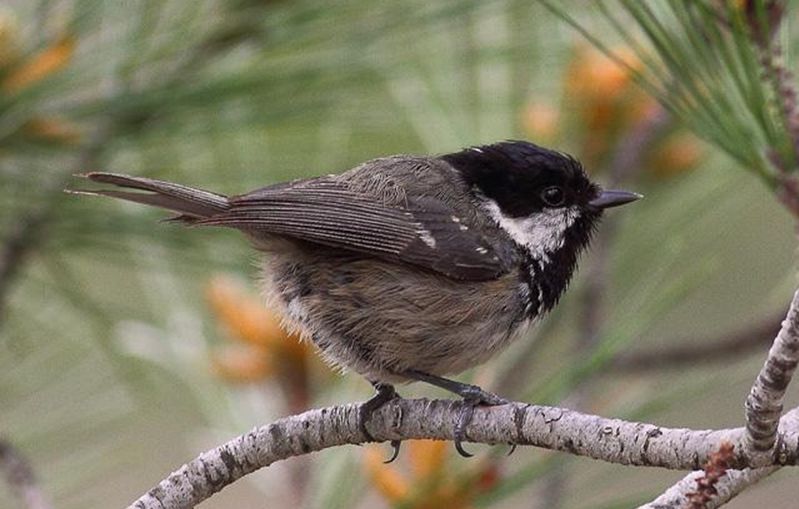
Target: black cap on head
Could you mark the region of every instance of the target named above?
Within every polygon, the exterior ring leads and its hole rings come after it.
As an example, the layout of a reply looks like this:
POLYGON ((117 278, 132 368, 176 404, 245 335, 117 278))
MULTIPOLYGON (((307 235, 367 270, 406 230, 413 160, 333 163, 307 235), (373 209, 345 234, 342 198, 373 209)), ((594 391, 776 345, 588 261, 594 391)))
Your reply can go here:
POLYGON ((461 173, 467 184, 477 189, 487 197, 495 201, 505 215, 509 217, 524 217, 547 206, 542 200, 542 191, 553 186, 561 187, 566 195, 564 205, 580 204, 585 206, 599 195, 599 188, 590 182, 579 162, 571 156, 524 141, 507 141, 489 145, 469 148, 462 151, 441 156, 461 173))

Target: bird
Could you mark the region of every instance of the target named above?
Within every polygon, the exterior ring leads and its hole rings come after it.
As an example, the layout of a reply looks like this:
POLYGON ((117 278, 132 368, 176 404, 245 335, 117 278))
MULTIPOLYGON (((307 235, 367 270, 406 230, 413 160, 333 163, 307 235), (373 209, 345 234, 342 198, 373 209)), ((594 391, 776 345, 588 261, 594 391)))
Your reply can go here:
MULTIPOLYGON (((287 327, 315 345, 323 358, 336 368, 357 372, 372 384, 376 393, 360 407, 360 430, 372 442, 367 425, 372 413, 398 396, 394 385, 422 381, 461 396, 461 410, 453 432, 455 449, 463 456, 472 456, 461 446, 476 407, 506 404, 507 400, 477 386, 446 378, 484 363, 522 336, 557 305, 606 209, 636 201, 642 195, 624 190, 606 190, 590 180, 580 162, 571 155, 526 141, 507 140, 440 155, 395 155, 372 159, 342 173, 277 183, 232 197, 167 181, 107 172, 90 172, 78 176, 113 188, 67 190, 77 194, 100 195, 162 208, 175 213, 167 220, 188 225, 234 228, 244 233, 262 255, 261 280, 266 303, 279 311, 287 327)), ((393 441, 392 462, 399 453, 400 441, 393 441)))

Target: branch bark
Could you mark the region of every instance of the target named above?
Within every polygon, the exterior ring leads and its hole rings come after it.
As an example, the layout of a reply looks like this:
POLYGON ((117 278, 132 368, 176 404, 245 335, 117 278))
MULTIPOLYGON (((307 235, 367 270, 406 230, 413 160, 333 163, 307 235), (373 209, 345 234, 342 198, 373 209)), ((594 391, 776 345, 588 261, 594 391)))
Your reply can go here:
MULTIPOLYGON (((506 405, 477 409, 472 422, 466 429, 469 441, 488 444, 513 443, 551 449, 625 465, 654 466, 685 470, 698 470, 722 441, 728 441, 741 451, 745 429, 699 430, 665 428, 649 424, 604 418, 559 408, 516 403, 506 405)), ((360 444, 367 441, 358 424, 360 403, 313 410, 285 418, 255 429, 199 456, 176 471, 131 505, 129 509, 172 509, 192 507, 243 476, 280 460, 346 444, 360 444)), ((452 440, 454 425, 460 414, 461 402, 452 400, 398 399, 375 412, 367 427, 377 441, 416 439, 452 440)), ((773 465, 796 465, 799 452, 799 432, 792 430, 779 436, 780 451, 773 458, 773 465)), ((731 468, 750 467, 746 455, 736 455, 731 468)))
MULTIPOLYGON (((795 433, 799 427, 799 407, 781 417, 785 392, 799 361, 799 290, 794 295, 785 318, 769 352, 763 367, 758 375, 746 400, 746 425, 742 443, 736 447, 738 457, 744 457, 751 468, 730 471, 716 487, 717 495, 704 505, 708 508, 719 507, 748 487, 776 471, 779 464, 779 457, 784 451, 781 440, 784 433, 795 433)), ((693 472, 674 485, 654 501, 642 507, 652 509, 675 509, 687 506, 689 493, 696 489, 696 481, 703 476, 703 471, 693 472)))
MULTIPOLYGON (((782 467, 773 466, 755 469, 731 470, 716 486, 718 493, 714 499, 705 504, 707 509, 714 509, 723 505, 746 489, 779 470, 782 467)), ((687 495, 697 489, 696 481, 704 475, 704 471, 694 471, 676 483, 656 499, 649 503, 641 506, 637 509, 681 509, 687 506, 688 500, 687 495)), ((795 408, 786 414, 780 421, 780 433, 796 433, 799 429, 799 408, 795 408)))
POLYGON ((777 433, 786 389, 799 362, 799 291, 796 291, 781 329, 774 341, 763 367, 758 375, 746 400, 746 434, 744 443, 745 451, 751 458, 752 466, 769 466, 773 451, 777 444, 777 433))
MULTIPOLYGON (((725 504, 745 489, 776 471, 780 467, 766 467, 768 468, 736 470, 728 472, 727 477, 715 487, 718 493, 714 499, 709 502, 705 503, 705 509, 714 509, 725 504)), ((697 489, 697 480, 704 476, 704 472, 700 470, 692 472, 676 483, 659 497, 651 502, 641 506, 637 509, 683 509, 687 507, 689 502, 687 495, 697 489)))

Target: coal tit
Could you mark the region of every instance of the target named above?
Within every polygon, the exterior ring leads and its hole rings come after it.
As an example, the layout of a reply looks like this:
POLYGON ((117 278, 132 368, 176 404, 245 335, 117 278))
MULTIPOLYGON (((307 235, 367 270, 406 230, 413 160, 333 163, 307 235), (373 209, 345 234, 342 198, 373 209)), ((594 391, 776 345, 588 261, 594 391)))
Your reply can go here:
POLYGON ((362 406, 361 427, 368 438, 366 426, 370 413, 396 396, 392 383, 423 381, 456 393, 464 399, 463 412, 455 429, 455 447, 465 456, 461 443, 475 406, 502 404, 504 400, 478 387, 443 378, 485 362, 523 334, 557 303, 569 282, 581 251, 586 247, 604 209, 638 200, 640 194, 602 189, 590 181, 577 159, 524 141, 506 141, 439 156, 398 155, 371 160, 341 174, 286 182, 230 197, 169 182, 109 173, 87 173, 87 179, 124 188, 78 192, 108 196, 168 209, 178 214, 171 219, 185 224, 230 227, 244 232, 263 256, 263 288, 269 303, 281 311, 287 325, 315 344, 325 359, 334 365, 360 373, 376 387, 376 395, 362 406))

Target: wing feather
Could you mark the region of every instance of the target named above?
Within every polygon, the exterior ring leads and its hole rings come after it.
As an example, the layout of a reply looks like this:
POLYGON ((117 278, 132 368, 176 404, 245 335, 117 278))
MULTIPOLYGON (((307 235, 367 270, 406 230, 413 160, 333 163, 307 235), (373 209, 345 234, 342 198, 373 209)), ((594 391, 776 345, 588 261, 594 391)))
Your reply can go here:
POLYGON ((289 236, 306 241, 420 266, 459 280, 486 280, 495 278, 509 270, 509 263, 477 232, 460 223, 450 207, 439 200, 429 197, 408 198, 403 206, 388 206, 371 196, 351 190, 346 183, 330 178, 319 178, 272 186, 229 199, 229 209, 195 224, 226 226, 289 236))

